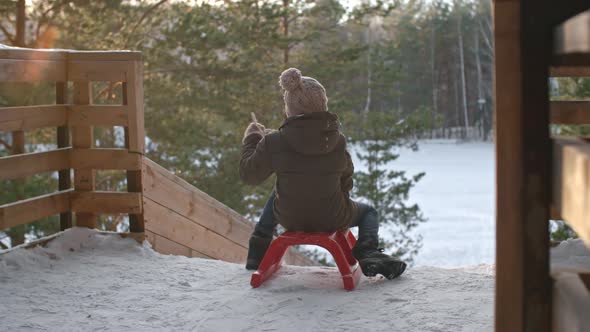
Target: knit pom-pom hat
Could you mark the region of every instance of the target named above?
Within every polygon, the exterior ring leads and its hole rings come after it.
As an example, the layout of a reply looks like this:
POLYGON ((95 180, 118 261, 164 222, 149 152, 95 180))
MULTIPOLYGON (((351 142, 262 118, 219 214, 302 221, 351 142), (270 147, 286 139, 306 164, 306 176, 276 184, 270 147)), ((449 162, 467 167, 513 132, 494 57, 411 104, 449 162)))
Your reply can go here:
POLYGON ((295 68, 290 68, 282 72, 279 83, 284 90, 285 113, 290 116, 315 112, 322 112, 327 111, 327 99, 325 88, 315 79, 310 77, 302 76, 301 71, 295 68))

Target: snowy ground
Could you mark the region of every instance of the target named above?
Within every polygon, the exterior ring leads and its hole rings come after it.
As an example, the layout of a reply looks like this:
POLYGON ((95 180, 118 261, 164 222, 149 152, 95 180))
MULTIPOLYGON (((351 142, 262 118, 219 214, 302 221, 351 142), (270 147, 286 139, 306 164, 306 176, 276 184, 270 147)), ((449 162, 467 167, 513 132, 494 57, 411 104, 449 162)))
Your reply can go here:
POLYGON ((399 279, 391 281, 363 278, 359 287, 351 292, 343 291, 337 269, 325 267, 283 267, 278 276, 256 290, 249 287, 250 274, 239 265, 203 259, 161 255, 128 239, 97 234, 93 231, 74 228, 58 239, 50 242, 49 247, 30 250, 17 249, 0 256, 0 298, 5 300, 0 308, 0 331, 250 331, 491 331, 493 322, 493 268, 482 265, 474 268, 448 269, 422 267, 411 269, 399 279))
MULTIPOLYGON (((447 267, 470 266, 481 264, 493 264, 495 252, 495 219, 494 206, 495 184, 494 146, 490 143, 454 143, 450 141, 426 142, 419 142, 419 150, 415 152, 405 148, 400 153, 400 158, 390 164, 393 169, 406 171, 410 175, 425 172, 425 177, 411 190, 410 200, 419 204, 428 221, 417 228, 416 232, 423 236, 423 246, 415 260, 416 266, 434 266, 447 267)), ((355 161, 356 169, 363 168, 359 162, 355 161)), ((383 229, 383 236, 387 236, 387 230, 383 229)))

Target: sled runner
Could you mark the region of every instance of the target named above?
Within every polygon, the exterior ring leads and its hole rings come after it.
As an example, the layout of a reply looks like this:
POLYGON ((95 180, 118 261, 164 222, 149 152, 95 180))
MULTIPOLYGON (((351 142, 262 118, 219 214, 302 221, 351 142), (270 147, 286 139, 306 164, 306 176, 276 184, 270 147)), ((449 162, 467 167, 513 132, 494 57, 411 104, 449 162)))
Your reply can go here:
POLYGON ((320 246, 328 250, 332 255, 342 276, 343 285, 346 290, 353 290, 360 280, 361 270, 356 260, 352 255, 352 249, 356 242, 356 237, 348 230, 329 233, 284 232, 277 239, 273 240, 260 265, 257 271, 252 274, 250 286, 257 288, 268 279, 281 267, 283 255, 290 246, 295 245, 315 245, 320 246))

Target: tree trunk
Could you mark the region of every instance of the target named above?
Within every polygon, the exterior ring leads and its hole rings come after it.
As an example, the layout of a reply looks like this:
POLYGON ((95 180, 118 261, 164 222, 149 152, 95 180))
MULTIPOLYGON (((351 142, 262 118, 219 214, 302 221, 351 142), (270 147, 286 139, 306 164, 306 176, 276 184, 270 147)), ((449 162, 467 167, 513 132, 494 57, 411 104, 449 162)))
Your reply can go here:
POLYGON ((25 0, 17 0, 17 10, 16 25, 15 29, 16 33, 15 38, 15 42, 14 46, 25 47, 26 20, 26 10, 25 12, 26 7, 25 0))
POLYGON ((283 0, 284 15, 283 16, 283 29, 286 45, 284 51, 284 66, 286 70, 289 60, 289 49, 290 49, 288 41, 289 31, 289 0, 283 0))
POLYGON ((435 57, 435 42, 436 44, 435 35, 435 30, 433 25, 431 29, 430 62, 431 60, 431 71, 432 93, 432 117, 431 132, 433 132, 435 128, 437 109, 437 89, 436 80, 435 57))
POLYGON ((476 31, 475 36, 475 55, 477 74, 478 104, 478 109, 477 107, 479 122, 479 127, 481 131, 481 137, 485 138, 485 129, 483 125, 485 115, 483 114, 484 110, 483 108, 485 101, 483 94, 483 88, 481 63, 480 54, 480 46, 479 31, 476 31))
POLYGON ((367 28, 367 40, 368 44, 367 59, 367 94, 365 106, 363 112, 363 118, 365 118, 369 112, 371 104, 372 93, 371 89, 372 83, 372 61, 371 56, 372 48, 371 31, 371 27, 370 22, 367 28))
POLYGON ((464 51, 463 48, 463 36, 461 26, 462 19, 461 18, 461 13, 457 13, 459 14, 457 21, 458 43, 460 62, 461 80, 462 100, 462 104, 464 116, 465 134, 469 125, 469 120, 467 108, 466 84, 465 73, 464 51))

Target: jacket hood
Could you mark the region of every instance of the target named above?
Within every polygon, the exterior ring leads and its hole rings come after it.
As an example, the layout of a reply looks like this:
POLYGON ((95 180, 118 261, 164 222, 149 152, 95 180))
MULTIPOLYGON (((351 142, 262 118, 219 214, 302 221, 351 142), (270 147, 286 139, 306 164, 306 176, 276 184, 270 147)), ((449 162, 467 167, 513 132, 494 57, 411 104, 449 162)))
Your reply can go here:
POLYGON ((314 113, 303 114, 287 118, 279 129, 281 135, 294 150, 299 153, 309 155, 317 155, 326 154, 332 152, 338 144, 341 138, 338 118, 335 114, 328 112, 312 112, 314 113))

